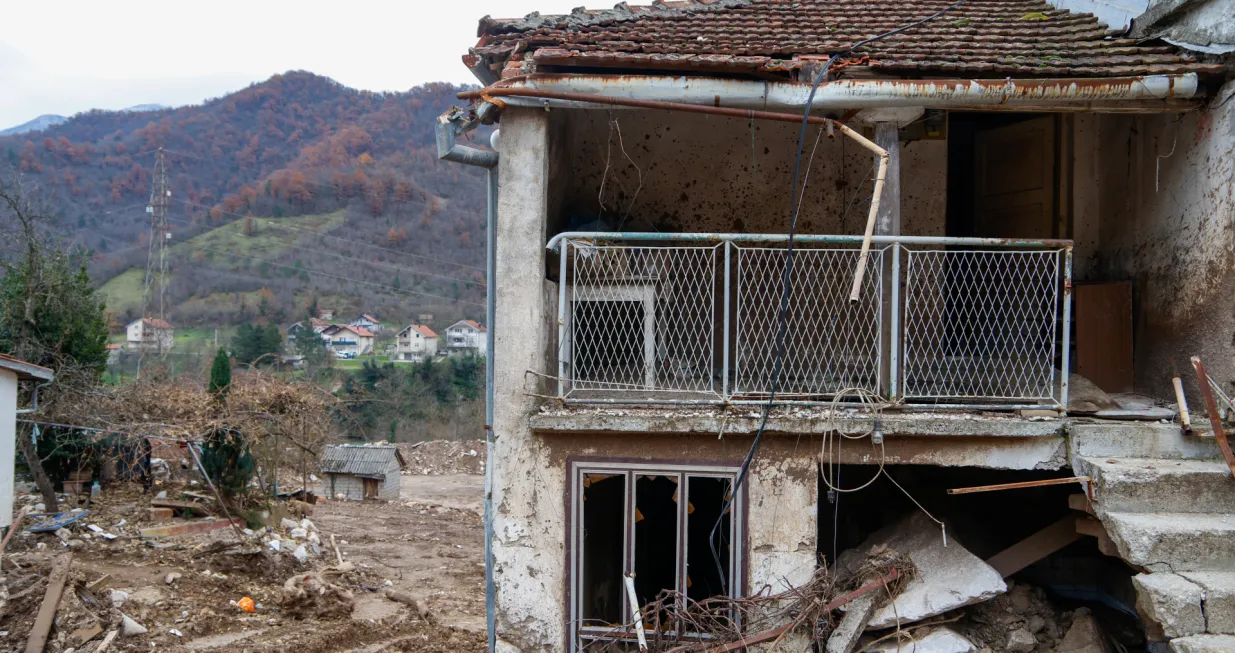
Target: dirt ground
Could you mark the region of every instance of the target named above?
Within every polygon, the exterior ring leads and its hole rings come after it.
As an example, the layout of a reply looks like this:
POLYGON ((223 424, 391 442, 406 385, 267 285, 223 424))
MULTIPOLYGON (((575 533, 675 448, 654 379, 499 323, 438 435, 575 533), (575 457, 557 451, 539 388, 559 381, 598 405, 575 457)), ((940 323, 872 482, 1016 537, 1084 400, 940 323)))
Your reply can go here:
POLYGON ((99 621, 106 631, 120 624, 122 612, 149 630, 145 634, 117 638, 107 651, 233 651, 255 653, 297 651, 420 651, 439 653, 484 650, 485 639, 481 502, 483 475, 402 475, 401 500, 389 502, 329 502, 316 506, 310 519, 321 540, 322 555, 299 564, 289 555, 268 552, 257 534, 241 546, 230 529, 144 542, 137 536, 149 499, 141 497, 136 486, 111 487, 91 507, 91 515, 73 528, 72 549, 53 534, 16 536, 7 548, 0 576, 0 651, 22 651, 46 589, 48 572, 56 559, 72 552, 71 574, 46 651, 88 653, 100 646, 101 634, 80 645, 72 632, 99 621), (285 599, 284 580, 313 569, 355 602, 348 617, 296 617, 285 599), (388 589, 404 593, 428 608, 424 619, 415 607, 385 597, 388 589), (229 604, 248 595, 260 606, 251 615, 229 604), (109 541, 86 529, 87 522, 119 536, 109 541), (339 567, 329 541, 333 534, 347 566, 339 567), (106 574, 112 578, 92 591, 88 586, 106 574), (113 608, 118 591, 124 603, 113 608), (168 574, 181 574, 168 584, 168 574))

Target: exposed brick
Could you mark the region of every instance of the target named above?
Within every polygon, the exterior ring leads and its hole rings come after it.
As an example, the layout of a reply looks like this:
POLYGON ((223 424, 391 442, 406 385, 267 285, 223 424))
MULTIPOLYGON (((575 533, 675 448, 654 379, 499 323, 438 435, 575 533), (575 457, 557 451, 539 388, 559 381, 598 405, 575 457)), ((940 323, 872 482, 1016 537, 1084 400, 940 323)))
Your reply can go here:
POLYGON ((156 522, 162 522, 170 520, 173 518, 173 510, 170 508, 160 508, 152 507, 147 509, 149 520, 156 522))
MULTIPOLYGON (((141 530, 141 538, 169 537, 190 534, 202 533, 230 527, 229 520, 224 518, 197 520, 162 526, 148 528, 141 530)), ((243 523, 236 519, 236 524, 243 527, 243 523)))

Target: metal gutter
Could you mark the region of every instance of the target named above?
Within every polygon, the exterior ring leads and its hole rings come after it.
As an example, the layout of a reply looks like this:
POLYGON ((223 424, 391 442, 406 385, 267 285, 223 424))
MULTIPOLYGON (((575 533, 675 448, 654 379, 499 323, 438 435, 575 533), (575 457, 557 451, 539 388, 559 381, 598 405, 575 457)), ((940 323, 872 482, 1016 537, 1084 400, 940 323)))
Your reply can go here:
POLYGON ((486 451, 484 497, 484 536, 485 594, 487 637, 487 652, 495 652, 496 642, 494 567, 492 552, 492 542, 494 534, 492 496, 494 457, 493 449, 494 381, 494 342, 495 324, 496 216, 499 156, 497 152, 479 149, 455 143, 457 136, 477 126, 468 114, 454 108, 438 117, 434 127, 439 159, 447 161, 487 168, 486 299, 486 347, 485 433, 486 451))
MULTIPOLYGON (((1038 79, 839 80, 820 85, 811 107, 817 110, 911 106, 933 108, 1097 108, 1092 103, 1110 103, 1113 109, 1126 102, 1151 103, 1151 107, 1166 109, 1186 107, 1186 100, 1198 99, 1198 75, 1194 73, 1108 78, 1038 79)), ((516 97, 509 89, 600 95, 633 100, 662 101, 750 110, 801 111, 805 106, 811 85, 801 83, 658 75, 540 74, 506 80, 482 90, 460 93, 463 100, 498 96, 492 92, 502 88, 503 103, 518 106, 557 106, 569 108, 597 108, 604 105, 577 101, 516 97)))

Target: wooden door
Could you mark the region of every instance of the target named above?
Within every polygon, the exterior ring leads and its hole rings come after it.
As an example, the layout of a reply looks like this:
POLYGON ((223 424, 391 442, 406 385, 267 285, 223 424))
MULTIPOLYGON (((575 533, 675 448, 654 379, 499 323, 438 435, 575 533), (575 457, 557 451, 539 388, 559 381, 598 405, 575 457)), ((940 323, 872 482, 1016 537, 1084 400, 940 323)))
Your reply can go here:
POLYGON ((975 137, 975 194, 974 215, 976 235, 983 237, 1010 238, 1055 238, 1055 118, 1049 116, 978 132, 975 137))
POLYGON ((363 479, 363 485, 364 499, 378 499, 378 481, 375 479, 367 479, 363 479))
POLYGON ((1132 282, 1079 284, 1075 287, 1077 362, 1077 372, 1108 393, 1132 392, 1133 388, 1134 371, 1133 367, 1132 282))

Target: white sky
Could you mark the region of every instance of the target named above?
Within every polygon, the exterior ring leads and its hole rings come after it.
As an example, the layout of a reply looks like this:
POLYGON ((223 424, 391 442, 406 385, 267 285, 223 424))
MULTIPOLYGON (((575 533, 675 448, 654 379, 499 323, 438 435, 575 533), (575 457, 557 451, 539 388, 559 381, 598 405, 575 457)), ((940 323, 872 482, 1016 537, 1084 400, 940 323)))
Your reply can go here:
POLYGON ((609 7, 617 0, 352 0, 209 0, 202 2, 135 0, 62 0, 54 2, 6 1, 0 26, 0 130, 45 114, 69 115, 92 108, 117 109, 139 104, 184 105, 219 96, 287 70, 305 70, 332 78, 350 87, 373 90, 405 90, 427 81, 477 82, 459 59, 476 40, 477 21, 485 15, 514 18, 532 12, 567 13, 576 5, 609 7))

